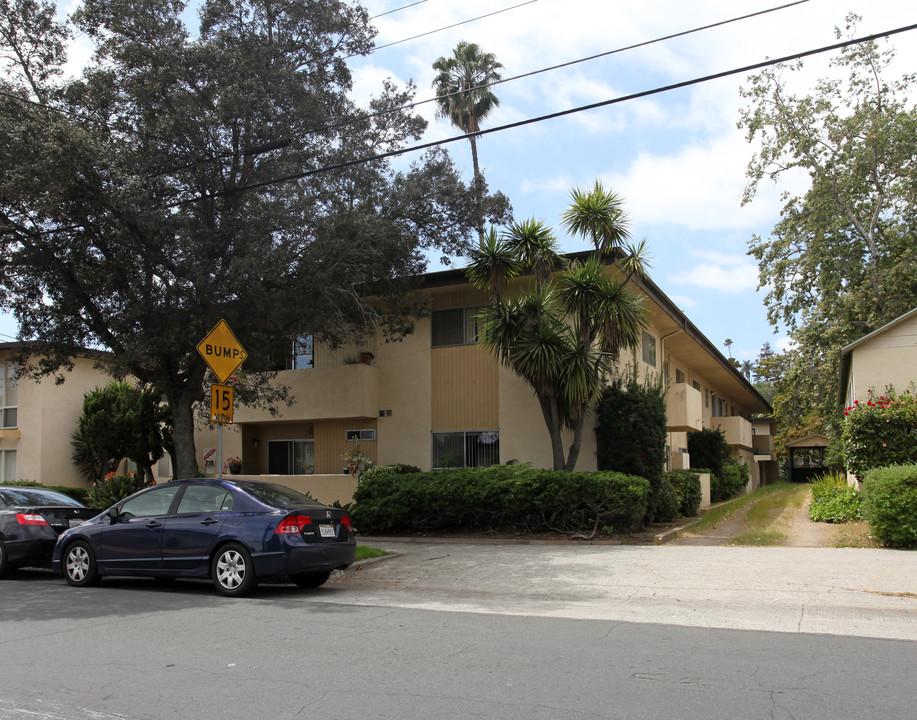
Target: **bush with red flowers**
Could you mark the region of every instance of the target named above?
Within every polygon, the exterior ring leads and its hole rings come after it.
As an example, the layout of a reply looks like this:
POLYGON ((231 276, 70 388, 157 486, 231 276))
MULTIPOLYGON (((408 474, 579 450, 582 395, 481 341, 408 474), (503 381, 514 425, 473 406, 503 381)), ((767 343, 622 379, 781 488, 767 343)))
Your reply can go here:
POLYGON ((900 395, 890 386, 882 396, 872 390, 868 391, 868 398, 864 401, 857 401, 844 411, 845 419, 842 435, 844 457, 847 468, 861 481, 867 470, 874 468, 894 465, 917 464, 917 392, 912 385, 900 395))

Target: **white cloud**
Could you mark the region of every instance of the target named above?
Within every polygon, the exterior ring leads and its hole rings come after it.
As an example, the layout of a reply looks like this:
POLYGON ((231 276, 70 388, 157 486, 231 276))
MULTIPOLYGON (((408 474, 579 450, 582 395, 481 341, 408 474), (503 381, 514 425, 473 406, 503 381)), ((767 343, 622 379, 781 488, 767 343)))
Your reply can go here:
POLYGON ((758 283, 758 270, 753 260, 747 255, 725 253, 717 251, 703 251, 697 250, 690 252, 691 256, 700 260, 684 272, 671 278, 671 282, 718 290, 729 293, 741 293, 755 290, 758 283))

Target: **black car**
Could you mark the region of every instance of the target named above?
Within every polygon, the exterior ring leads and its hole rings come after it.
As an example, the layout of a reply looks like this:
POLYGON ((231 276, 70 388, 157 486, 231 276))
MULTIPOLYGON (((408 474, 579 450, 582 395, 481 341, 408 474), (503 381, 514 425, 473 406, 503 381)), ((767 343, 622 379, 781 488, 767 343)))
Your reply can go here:
POLYGON ((84 524, 64 532, 57 541, 52 560, 54 569, 61 571, 70 586, 95 585, 102 576, 141 576, 159 578, 210 578, 219 593, 230 596, 245 596, 259 580, 288 578, 300 587, 316 588, 324 583, 334 569, 344 569, 355 561, 356 543, 348 511, 326 506, 308 496, 279 484, 226 478, 201 478, 168 482, 140 491, 84 524))
POLYGON ((44 488, 17 486, 0 486, 0 578, 5 577, 15 568, 28 566, 33 567, 50 566, 52 552, 59 535, 64 531, 98 515, 100 510, 89 508, 65 494, 44 488))

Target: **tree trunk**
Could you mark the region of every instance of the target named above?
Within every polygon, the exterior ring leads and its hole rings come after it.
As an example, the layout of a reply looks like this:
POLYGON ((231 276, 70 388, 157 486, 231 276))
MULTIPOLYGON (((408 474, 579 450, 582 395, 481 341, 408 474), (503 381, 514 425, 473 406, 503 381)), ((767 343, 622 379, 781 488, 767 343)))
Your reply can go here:
POLYGON ((582 438, 585 422, 585 415, 583 412, 579 418, 574 433, 573 441, 569 449, 569 454, 564 469, 570 472, 574 471, 577 462, 581 447, 582 438))
POLYGON ((538 397, 539 401, 551 441, 553 460, 553 470, 565 470, 565 460, 561 432, 562 426, 559 413, 556 402, 554 402, 549 398, 538 397))
POLYGON ((183 387, 167 391, 166 396, 171 408, 173 425, 173 439, 175 454, 173 461, 173 473, 176 478, 190 478, 197 477, 200 473, 196 455, 194 432, 194 403, 203 400, 203 391, 199 381, 195 390, 192 382, 188 381, 183 387))
POLYGON ((474 187, 479 241, 483 243, 484 237, 484 220, 482 210, 482 177, 480 171, 476 143, 476 139, 473 135, 469 137, 472 151, 473 171, 474 175, 473 180, 473 187, 474 187))

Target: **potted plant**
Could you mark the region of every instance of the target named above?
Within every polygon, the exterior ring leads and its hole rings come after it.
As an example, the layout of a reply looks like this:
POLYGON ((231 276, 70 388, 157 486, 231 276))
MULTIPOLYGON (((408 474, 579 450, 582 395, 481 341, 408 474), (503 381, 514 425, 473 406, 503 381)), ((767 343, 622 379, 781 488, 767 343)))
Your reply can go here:
POLYGON ((241 472, 242 466, 241 458, 237 456, 227 458, 224 464, 223 469, 224 473, 228 472, 233 475, 237 475, 241 472))
POLYGON ((359 440, 354 440, 352 448, 347 452, 342 455, 348 474, 360 476, 364 470, 372 465, 371 459, 363 453, 359 440))

